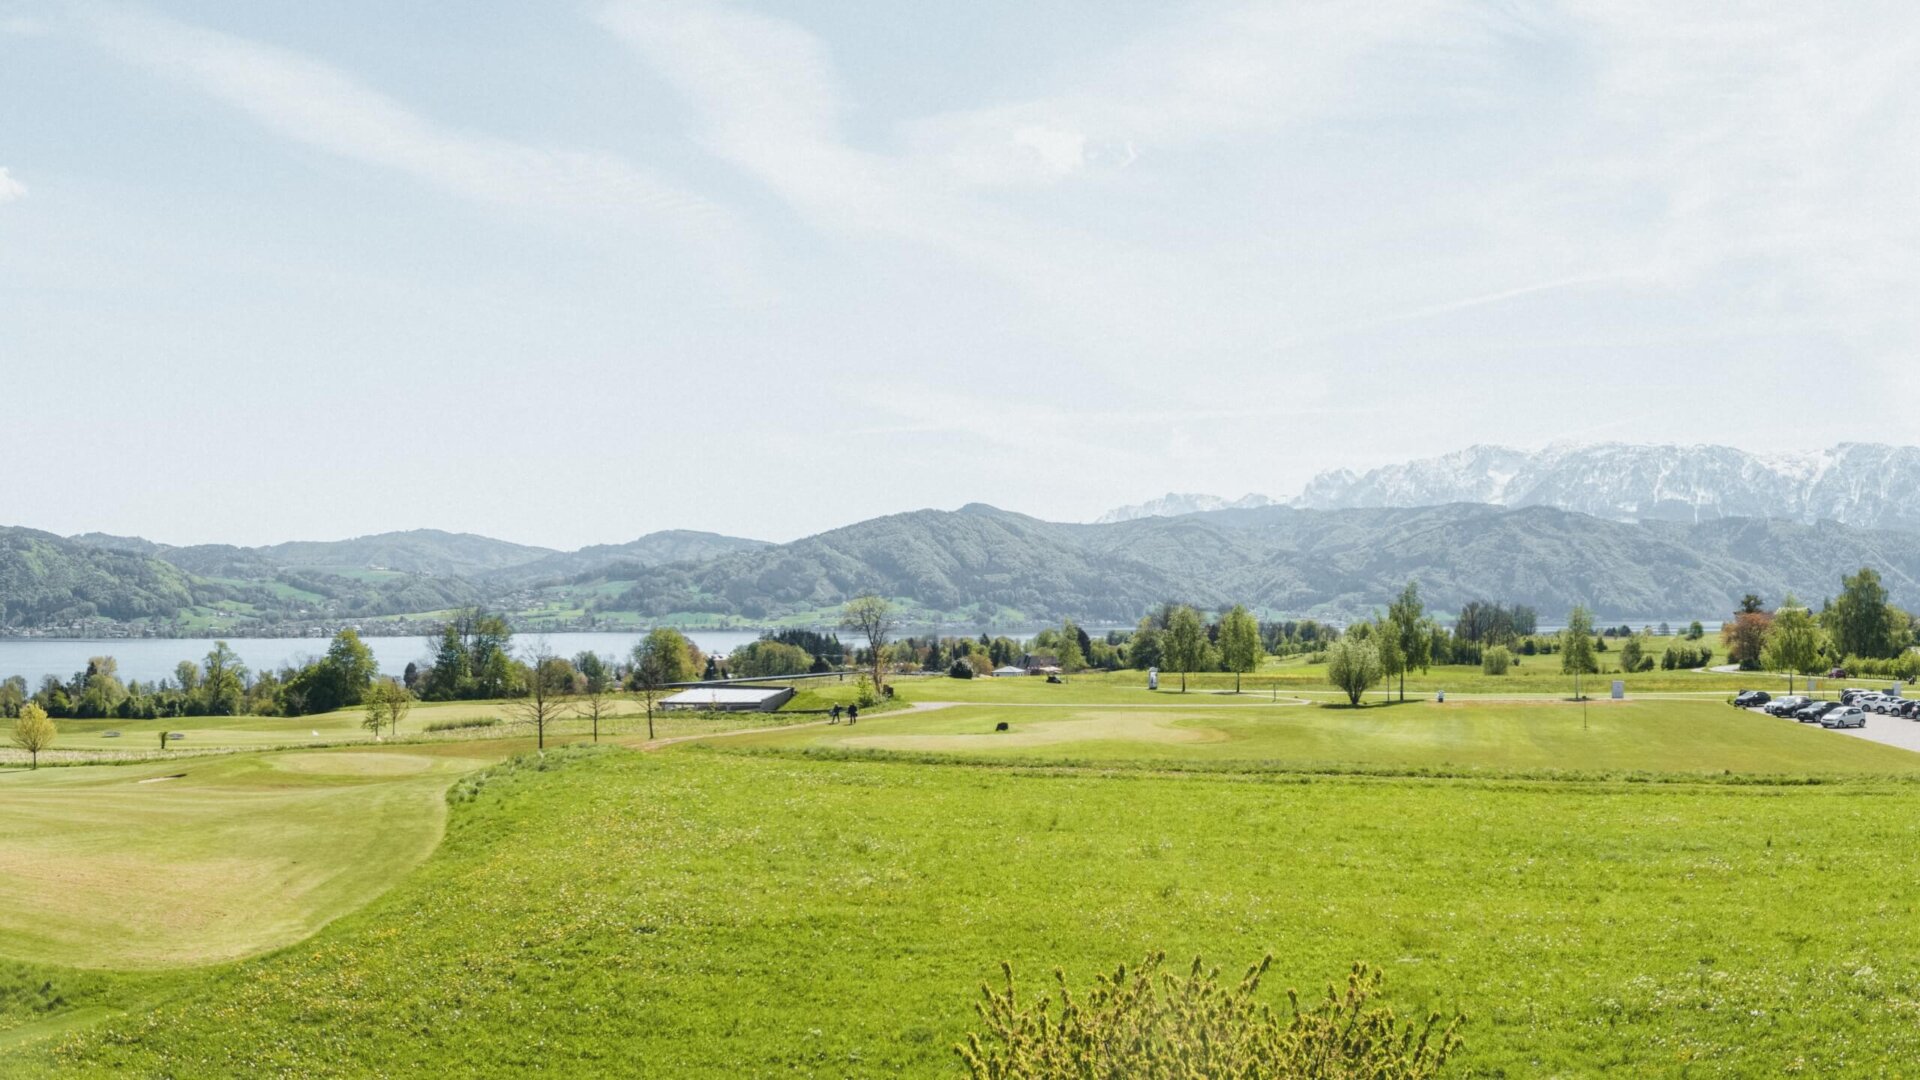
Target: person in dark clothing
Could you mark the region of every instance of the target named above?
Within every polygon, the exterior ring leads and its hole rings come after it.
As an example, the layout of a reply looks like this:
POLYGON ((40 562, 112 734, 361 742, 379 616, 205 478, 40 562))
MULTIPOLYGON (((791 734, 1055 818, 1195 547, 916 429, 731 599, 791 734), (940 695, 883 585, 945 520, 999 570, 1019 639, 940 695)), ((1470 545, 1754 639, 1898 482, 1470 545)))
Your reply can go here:
POLYGON ((858 713, 858 704, 853 704, 848 706, 847 715, 847 721, 850 726, 857 721, 858 713))
POLYGON ((830 724, 838 724, 841 714, 841 706, 837 703, 831 707, 830 714, 830 724))

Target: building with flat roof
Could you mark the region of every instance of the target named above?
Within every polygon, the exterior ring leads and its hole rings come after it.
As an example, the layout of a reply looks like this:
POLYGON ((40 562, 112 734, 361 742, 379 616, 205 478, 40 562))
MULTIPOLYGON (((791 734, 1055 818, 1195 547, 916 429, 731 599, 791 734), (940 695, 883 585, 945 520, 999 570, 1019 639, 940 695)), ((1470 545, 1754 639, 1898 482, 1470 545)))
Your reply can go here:
POLYGON ((794 696, 796 691, 793 687, 696 687, 682 691, 660 701, 660 708, 671 710, 738 712, 756 711, 765 712, 776 711, 794 696))

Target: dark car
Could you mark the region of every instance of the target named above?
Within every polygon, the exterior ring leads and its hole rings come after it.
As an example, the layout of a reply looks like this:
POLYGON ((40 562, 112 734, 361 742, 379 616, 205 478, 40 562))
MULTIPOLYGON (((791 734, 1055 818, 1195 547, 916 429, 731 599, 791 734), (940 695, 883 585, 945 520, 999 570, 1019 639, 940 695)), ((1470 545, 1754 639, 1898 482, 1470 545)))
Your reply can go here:
POLYGON ((1903 702, 1897 715, 1909 719, 1920 719, 1920 699, 1911 699, 1903 702))
POLYGON ((1843 706, 1839 703, 1828 701, 1816 701, 1795 711, 1794 717, 1798 722, 1807 723, 1817 723, 1826 712, 1843 706))
POLYGON ((1735 696, 1732 703, 1737 707, 1748 708, 1766 705, 1771 699, 1771 695, 1765 691, 1754 690, 1750 691, 1742 691, 1735 696))
POLYGON ((1771 700, 1764 708, 1765 712, 1773 716, 1784 717, 1811 703, 1811 699, 1797 694, 1771 700))

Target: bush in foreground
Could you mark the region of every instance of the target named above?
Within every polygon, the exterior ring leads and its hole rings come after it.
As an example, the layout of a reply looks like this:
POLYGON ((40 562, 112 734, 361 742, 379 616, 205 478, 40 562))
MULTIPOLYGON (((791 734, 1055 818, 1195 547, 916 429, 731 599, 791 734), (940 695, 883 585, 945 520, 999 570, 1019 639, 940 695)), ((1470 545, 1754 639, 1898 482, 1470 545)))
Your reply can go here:
POLYGON ((1002 963, 1007 988, 999 993, 984 985, 977 1008, 988 1028, 955 1049, 976 1080, 1053 1080, 1057 1078, 1123 1078, 1146 1080, 1289 1078, 1324 1080, 1422 1080, 1435 1076, 1459 1046, 1459 1016, 1443 1026, 1436 1012, 1422 1025, 1399 1023, 1390 1008, 1368 1006, 1381 989, 1380 972, 1356 963, 1343 992, 1330 985, 1325 1000, 1304 1010, 1295 992, 1289 990, 1290 1015, 1280 1014, 1254 996, 1272 957, 1251 968, 1237 985, 1227 987, 1196 958, 1185 979, 1159 970, 1164 954, 1156 954, 1130 973, 1123 965, 1110 976, 1100 976, 1084 999, 1075 998, 1057 969, 1059 1013, 1050 1016, 1051 997, 1023 1009, 1017 1001, 1011 965, 1002 963))

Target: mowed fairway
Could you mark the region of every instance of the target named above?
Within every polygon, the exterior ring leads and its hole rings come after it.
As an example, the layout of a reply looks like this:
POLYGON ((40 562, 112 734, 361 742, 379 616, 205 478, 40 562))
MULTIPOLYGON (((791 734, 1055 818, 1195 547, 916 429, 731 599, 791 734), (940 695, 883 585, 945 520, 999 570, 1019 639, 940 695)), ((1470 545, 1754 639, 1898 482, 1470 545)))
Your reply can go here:
POLYGON ((345 911, 362 905, 433 851, 445 819, 445 790, 455 778, 492 760, 456 745, 383 749, 298 751, 123 766, 82 766, 0 775, 0 957, 76 967, 131 969, 201 964, 227 960, 300 940, 345 911))
POLYGON ((1151 761, 1281 764, 1297 768, 1352 766, 1416 770, 1480 770, 1575 773, 1908 774, 1920 772, 1920 755, 1738 710, 1717 701, 1663 700, 1615 702, 1418 702, 1358 709, 1308 704, 1260 704, 1263 699, 1210 696, 1157 701, 1151 705, 994 706, 972 705, 884 715, 855 724, 743 737, 735 745, 859 751, 887 751, 1038 760, 1151 761))
POLYGON ((1362 958, 1386 967, 1392 1000, 1406 1011, 1459 1007, 1470 1014, 1459 1076, 1895 1075, 1920 1056, 1920 954, 1910 947, 1920 912, 1911 853, 1920 849, 1920 786, 1856 780, 1816 786, 1527 782, 1447 779, 1134 774, 784 757, 697 748, 560 754, 552 768, 497 774, 454 813, 444 848, 395 890, 304 944, 212 974, 190 992, 19 1056, 16 1071, 88 1075, 335 1075, 956 1076, 950 1048, 972 1025, 973 986, 1009 958, 1034 992, 1058 964, 1077 982, 1154 948, 1234 966, 1274 952, 1273 1000, 1289 984, 1310 988, 1362 958))

